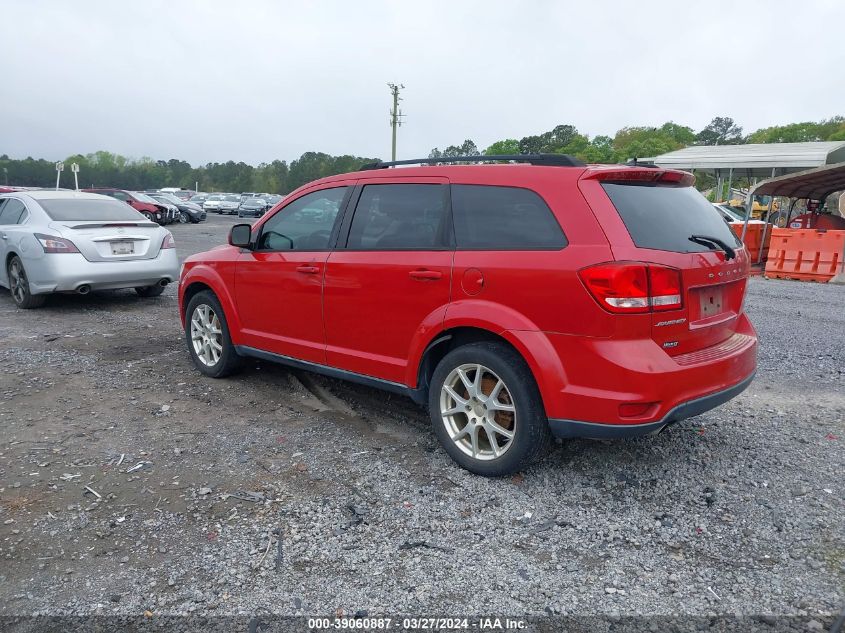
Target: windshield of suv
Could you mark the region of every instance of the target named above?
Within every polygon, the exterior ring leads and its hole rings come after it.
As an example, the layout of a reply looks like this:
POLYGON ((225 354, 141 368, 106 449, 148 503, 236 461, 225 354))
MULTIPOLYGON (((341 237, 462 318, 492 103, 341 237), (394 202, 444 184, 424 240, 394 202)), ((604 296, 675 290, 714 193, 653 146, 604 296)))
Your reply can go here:
POLYGON ((225 196, 225 201, 234 202, 240 202, 241 198, 239 196, 235 195, 227 195, 229 196, 225 196))
POLYGON ((207 201, 219 201, 223 199, 224 198, 220 195, 210 195, 207 199, 207 201))
POLYGON ((690 236, 701 235, 714 237, 729 245, 741 246, 739 240, 711 203, 693 187, 677 187, 634 184, 603 183, 603 187, 619 213, 636 247, 678 252, 698 252, 714 250, 714 247, 690 241, 690 236))
POLYGON ((127 221, 142 222, 146 219, 138 212, 123 202, 111 198, 107 199, 42 199, 37 202, 52 220, 57 221, 127 221))

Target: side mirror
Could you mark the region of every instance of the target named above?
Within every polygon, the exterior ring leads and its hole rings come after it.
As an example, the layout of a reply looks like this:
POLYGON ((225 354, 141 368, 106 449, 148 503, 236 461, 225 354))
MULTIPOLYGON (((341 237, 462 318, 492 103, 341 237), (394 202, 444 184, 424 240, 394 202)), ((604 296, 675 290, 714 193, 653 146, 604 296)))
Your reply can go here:
POLYGON ((251 248, 251 234, 252 226, 249 224, 237 224, 231 227, 228 241, 230 245, 237 247, 249 249, 251 248))

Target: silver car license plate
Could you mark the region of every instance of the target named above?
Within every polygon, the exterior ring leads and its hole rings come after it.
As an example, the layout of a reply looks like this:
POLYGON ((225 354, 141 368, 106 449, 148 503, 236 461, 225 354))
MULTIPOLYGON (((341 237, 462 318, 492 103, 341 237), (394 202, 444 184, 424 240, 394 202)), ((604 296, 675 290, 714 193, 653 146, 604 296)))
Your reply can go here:
POLYGON ((111 242, 112 255, 129 255, 134 254, 134 242, 128 241, 120 241, 116 242, 111 242))

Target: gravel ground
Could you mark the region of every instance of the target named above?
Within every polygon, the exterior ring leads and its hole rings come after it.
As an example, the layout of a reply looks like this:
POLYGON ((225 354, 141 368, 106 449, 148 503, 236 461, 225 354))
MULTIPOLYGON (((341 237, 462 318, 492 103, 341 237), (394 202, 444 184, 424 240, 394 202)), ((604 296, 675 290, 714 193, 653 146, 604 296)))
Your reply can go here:
MULTIPOLYGON (((55 297, 41 311, 18 311, 4 290, 0 298, 0 616, 43 614, 402 614, 797 615, 828 624, 845 602, 845 481, 843 451, 845 440, 845 287, 753 279, 747 304, 761 337, 759 373, 749 390, 724 406, 653 437, 627 441, 570 441, 558 446, 548 460, 513 478, 491 481, 460 471, 437 445, 425 414, 406 399, 260 362, 251 362, 242 374, 219 382, 203 377, 191 366, 178 321, 175 286, 156 299, 139 299, 131 292, 55 297)), ((172 228, 182 257, 222 242, 233 219, 214 217, 207 224, 172 228)))

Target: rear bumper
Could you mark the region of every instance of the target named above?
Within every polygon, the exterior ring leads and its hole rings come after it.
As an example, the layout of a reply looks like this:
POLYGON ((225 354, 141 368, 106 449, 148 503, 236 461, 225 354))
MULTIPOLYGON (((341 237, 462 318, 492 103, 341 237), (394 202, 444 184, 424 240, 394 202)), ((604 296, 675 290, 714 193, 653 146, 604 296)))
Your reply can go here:
POLYGON ((758 341, 753 326, 742 312, 736 320, 734 335, 714 346, 683 355, 670 356, 653 339, 597 338, 538 332, 510 332, 516 345, 524 354, 537 380, 546 414, 562 437, 615 437, 646 434, 677 420, 696 415, 731 398, 745 388, 733 389, 752 377, 756 370, 758 341))
POLYGON ((732 387, 698 398, 684 402, 674 407, 660 421, 637 424, 605 424, 564 419, 549 419, 549 425, 553 435, 560 438, 589 438, 600 439, 623 438, 642 436, 659 432, 672 423, 702 414, 728 401, 738 395, 748 387, 753 380, 755 374, 753 373, 732 387))
POLYGON ((90 286, 91 290, 128 288, 153 285, 163 280, 169 283, 178 280, 179 264, 175 249, 169 248, 161 250, 158 256, 152 259, 105 262, 90 262, 80 254, 70 254, 52 255, 33 260, 25 260, 24 263, 30 283, 30 289, 33 294, 41 294, 55 292, 71 292, 84 285, 90 286))

